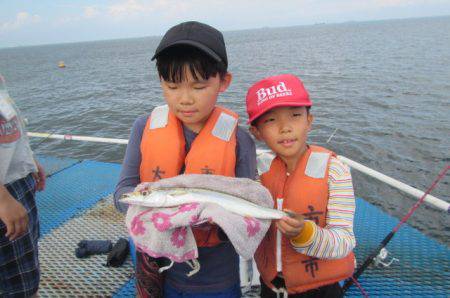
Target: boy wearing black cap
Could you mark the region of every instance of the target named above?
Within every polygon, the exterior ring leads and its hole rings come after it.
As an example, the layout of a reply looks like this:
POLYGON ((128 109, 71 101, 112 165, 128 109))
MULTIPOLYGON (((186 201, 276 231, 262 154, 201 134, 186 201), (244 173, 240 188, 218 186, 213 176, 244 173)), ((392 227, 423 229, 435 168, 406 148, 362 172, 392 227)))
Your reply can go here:
MULTIPOLYGON (((197 22, 185 22, 171 28, 164 36, 151 59, 155 59, 166 105, 157 107, 152 111, 151 115, 138 118, 134 124, 126 152, 120 179, 114 195, 116 206, 122 213, 127 209, 117 201, 122 194, 133 190, 139 183, 150 182, 182 174, 211 174, 254 179, 256 168, 255 146, 249 134, 237 126, 238 117, 234 112, 215 105, 218 95, 226 90, 231 82, 232 76, 227 70, 228 62, 223 35, 213 27, 197 22)), ((185 263, 176 263, 164 273, 164 297, 240 297, 239 258, 233 247, 216 225, 204 224, 193 229, 198 248, 200 269, 194 274, 188 274, 194 270, 185 263)), ((137 247, 137 294, 142 297, 154 297, 153 285, 147 281, 153 278, 151 273, 146 276, 150 258, 137 247)))

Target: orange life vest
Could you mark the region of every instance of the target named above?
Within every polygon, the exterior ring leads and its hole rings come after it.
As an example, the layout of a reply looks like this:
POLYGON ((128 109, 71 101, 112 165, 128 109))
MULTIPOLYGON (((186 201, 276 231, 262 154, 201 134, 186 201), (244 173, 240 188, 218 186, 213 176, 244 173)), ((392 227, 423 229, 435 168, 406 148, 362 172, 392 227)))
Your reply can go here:
MULTIPOLYGON (((319 226, 323 228, 326 224, 326 216, 329 192, 328 185, 328 171, 330 157, 335 155, 332 151, 316 146, 310 146, 298 162, 295 172, 288 175, 285 164, 279 157, 275 157, 271 162, 266 160, 264 173, 260 176, 262 184, 269 189, 275 202, 275 208, 282 209, 288 209, 303 214, 306 219, 313 220, 319 226)), ((262 278, 266 285, 273 289, 272 282, 280 270, 285 281, 286 287, 289 293, 299 293, 343 280, 351 276, 354 269, 354 254, 352 253, 341 259, 325 260, 312 257, 299 253, 292 247, 290 241, 279 232, 273 222, 268 233, 256 251, 255 260, 262 278)))
MULTIPOLYGON (((140 178, 141 182, 150 182, 179 175, 185 165, 184 174, 210 174, 234 177, 236 160, 236 129, 238 118, 237 114, 221 107, 215 107, 207 121, 192 144, 187 155, 185 151, 185 140, 181 121, 169 110, 168 105, 154 108, 145 126, 141 142, 141 151, 140 178)), ((213 225, 201 228, 192 228, 198 246, 215 246, 221 242, 218 236, 217 226, 213 225)))

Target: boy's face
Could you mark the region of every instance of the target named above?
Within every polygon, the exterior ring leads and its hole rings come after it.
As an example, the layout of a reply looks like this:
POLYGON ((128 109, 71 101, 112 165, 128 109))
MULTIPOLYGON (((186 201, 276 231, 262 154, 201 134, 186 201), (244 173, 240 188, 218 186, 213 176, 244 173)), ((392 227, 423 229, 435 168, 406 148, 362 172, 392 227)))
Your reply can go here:
POLYGON ((163 90, 164 97, 170 109, 183 124, 191 130, 198 133, 202 129, 215 106, 219 93, 224 92, 228 87, 231 81, 231 74, 228 72, 222 80, 219 75, 211 76, 208 80, 202 79, 199 75, 197 81, 192 75, 189 69, 185 67, 185 77, 183 81, 178 83, 167 81, 161 78, 161 86, 163 90))
POLYGON ((306 107, 278 107, 272 109, 257 119, 256 126, 251 126, 250 130, 259 141, 264 141, 271 150, 277 154, 289 166, 295 167, 296 163, 299 158, 305 151, 308 132, 310 131, 313 120, 313 116, 307 113, 306 107))

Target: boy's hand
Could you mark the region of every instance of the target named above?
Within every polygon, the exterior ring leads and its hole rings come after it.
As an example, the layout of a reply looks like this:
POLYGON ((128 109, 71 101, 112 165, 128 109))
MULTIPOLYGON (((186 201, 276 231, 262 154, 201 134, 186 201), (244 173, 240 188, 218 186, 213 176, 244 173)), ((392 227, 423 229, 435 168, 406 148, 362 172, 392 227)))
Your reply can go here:
POLYGON ((32 173, 32 174, 35 179, 37 184, 36 187, 37 191, 41 191, 45 189, 45 185, 46 177, 45 172, 42 166, 35 159, 36 166, 37 164, 38 172, 36 173, 32 173))
POLYGON ((21 203, 14 199, 3 185, 0 185, 0 218, 6 226, 7 230, 5 235, 11 241, 16 239, 27 231, 28 227, 28 215, 26 210, 21 203))
POLYGON ((298 236, 302 230, 304 225, 304 216, 300 214, 295 213, 289 210, 284 210, 291 213, 293 217, 284 217, 277 221, 276 223, 277 227, 280 231, 282 233, 289 239, 294 238, 298 236))

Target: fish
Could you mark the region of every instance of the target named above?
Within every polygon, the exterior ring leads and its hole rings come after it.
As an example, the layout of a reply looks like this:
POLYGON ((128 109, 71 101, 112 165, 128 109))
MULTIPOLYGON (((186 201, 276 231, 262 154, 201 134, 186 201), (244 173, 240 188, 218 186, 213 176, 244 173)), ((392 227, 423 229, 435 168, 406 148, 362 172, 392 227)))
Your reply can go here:
POLYGON ((236 196, 222 192, 201 188, 166 188, 162 189, 150 189, 145 191, 128 193, 123 195, 120 201, 127 204, 155 208, 173 207, 189 203, 209 203, 216 204, 233 213, 246 217, 251 217, 261 219, 280 219, 287 216, 293 216, 289 212, 261 206, 236 196))

